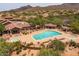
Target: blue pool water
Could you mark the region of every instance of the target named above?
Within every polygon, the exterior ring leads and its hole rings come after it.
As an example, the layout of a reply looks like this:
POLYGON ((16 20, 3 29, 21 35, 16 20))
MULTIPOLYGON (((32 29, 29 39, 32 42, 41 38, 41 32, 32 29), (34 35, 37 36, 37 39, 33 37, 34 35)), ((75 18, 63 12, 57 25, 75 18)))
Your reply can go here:
POLYGON ((59 35, 61 35, 61 33, 54 31, 47 30, 47 31, 34 35, 33 38, 37 40, 41 40, 46 38, 53 37, 59 35))

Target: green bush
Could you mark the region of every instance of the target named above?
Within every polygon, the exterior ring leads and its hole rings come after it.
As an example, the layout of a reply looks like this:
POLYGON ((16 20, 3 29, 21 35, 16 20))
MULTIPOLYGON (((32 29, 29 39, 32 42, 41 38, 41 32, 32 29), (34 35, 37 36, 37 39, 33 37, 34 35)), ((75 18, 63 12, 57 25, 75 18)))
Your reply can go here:
POLYGON ((21 32, 25 35, 27 35, 27 32, 21 32))
POLYGON ((0 38, 0 42, 4 42, 6 41, 2 38, 0 38))
POLYGON ((50 49, 48 49, 42 48, 40 51, 39 55, 42 56, 60 56, 60 53, 57 51, 50 49))
POLYGON ((77 47, 77 46, 76 42, 75 42, 71 40, 69 43, 69 46, 77 47))
POLYGON ((20 51, 21 53, 22 46, 20 42, 9 43, 4 40, 1 38, 0 41, 0 56, 10 56, 13 51, 15 51, 19 53, 20 51))
POLYGON ((49 47, 55 49, 53 50, 58 50, 63 51, 65 48, 65 44, 62 42, 58 40, 55 40, 51 42, 49 46, 49 47))
POLYGON ((5 26, 1 23, 0 24, 0 34, 1 36, 4 30, 5 30, 5 26))

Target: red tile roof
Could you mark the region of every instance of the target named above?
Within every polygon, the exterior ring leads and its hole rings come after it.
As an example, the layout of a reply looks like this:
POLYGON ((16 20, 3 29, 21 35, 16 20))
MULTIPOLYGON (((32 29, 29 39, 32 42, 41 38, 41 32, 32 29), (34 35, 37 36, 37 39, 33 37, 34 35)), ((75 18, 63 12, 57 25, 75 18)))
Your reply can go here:
POLYGON ((21 22, 16 21, 12 22, 9 24, 5 26, 6 30, 10 30, 14 28, 19 28, 20 29, 24 27, 30 27, 30 24, 26 22, 21 22))

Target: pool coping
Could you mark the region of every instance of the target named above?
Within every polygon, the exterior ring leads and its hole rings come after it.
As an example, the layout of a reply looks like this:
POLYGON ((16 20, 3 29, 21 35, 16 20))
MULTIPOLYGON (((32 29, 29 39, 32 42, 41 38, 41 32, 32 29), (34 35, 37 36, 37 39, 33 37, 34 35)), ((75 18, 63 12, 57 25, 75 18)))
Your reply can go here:
POLYGON ((62 36, 62 32, 51 29, 43 29, 45 30, 40 30, 40 32, 39 33, 31 34, 31 38, 35 41, 39 41, 42 42, 50 40, 54 40, 57 36, 58 37, 62 36), (45 31, 46 31, 49 30, 61 33, 61 35, 59 35, 47 38, 40 40, 36 40, 34 37, 33 39, 33 35, 35 35, 41 33, 45 31))

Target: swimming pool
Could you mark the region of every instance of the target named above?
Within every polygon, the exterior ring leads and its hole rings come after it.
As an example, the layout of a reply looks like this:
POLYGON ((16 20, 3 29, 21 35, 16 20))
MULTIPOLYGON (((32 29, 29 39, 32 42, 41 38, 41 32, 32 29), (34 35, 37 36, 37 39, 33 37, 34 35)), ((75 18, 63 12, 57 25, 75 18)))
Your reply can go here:
POLYGON ((53 37, 59 35, 61 35, 61 33, 55 31, 47 30, 47 31, 37 34, 33 35, 33 38, 37 40, 41 40, 46 38, 53 37))

